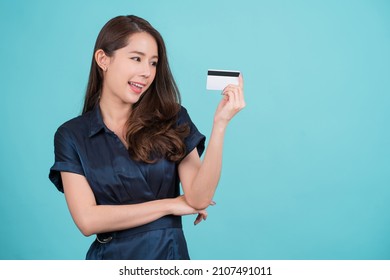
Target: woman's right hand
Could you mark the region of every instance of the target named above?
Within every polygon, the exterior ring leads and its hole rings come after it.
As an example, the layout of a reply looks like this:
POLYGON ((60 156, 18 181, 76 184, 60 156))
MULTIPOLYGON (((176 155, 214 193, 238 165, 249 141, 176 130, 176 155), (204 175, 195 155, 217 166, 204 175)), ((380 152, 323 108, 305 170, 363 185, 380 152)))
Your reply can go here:
POLYGON ((240 111, 246 106, 244 95, 244 83, 242 73, 239 76, 239 84, 235 85, 231 84, 226 87, 225 88, 222 93, 223 97, 218 106, 214 118, 214 123, 220 123, 226 126, 229 121, 240 111))
MULTIPOLYGON (((196 225, 202 221, 207 219, 208 214, 206 210, 207 209, 203 209, 199 210, 193 208, 188 204, 183 195, 177 197, 172 199, 173 204, 172 205, 172 214, 177 216, 181 216, 193 214, 198 214, 198 215, 194 222, 194 225, 196 225)), ((215 204, 213 201, 211 205, 215 204)))

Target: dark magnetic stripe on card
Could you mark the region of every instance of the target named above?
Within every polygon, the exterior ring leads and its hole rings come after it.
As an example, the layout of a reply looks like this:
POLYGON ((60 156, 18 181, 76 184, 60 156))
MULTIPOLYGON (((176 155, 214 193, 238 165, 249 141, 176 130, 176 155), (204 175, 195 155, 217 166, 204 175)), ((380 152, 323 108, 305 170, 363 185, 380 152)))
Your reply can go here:
POLYGON ((219 76, 234 77, 238 77, 240 73, 241 72, 236 72, 220 71, 210 71, 209 69, 208 74, 210 76, 219 76))

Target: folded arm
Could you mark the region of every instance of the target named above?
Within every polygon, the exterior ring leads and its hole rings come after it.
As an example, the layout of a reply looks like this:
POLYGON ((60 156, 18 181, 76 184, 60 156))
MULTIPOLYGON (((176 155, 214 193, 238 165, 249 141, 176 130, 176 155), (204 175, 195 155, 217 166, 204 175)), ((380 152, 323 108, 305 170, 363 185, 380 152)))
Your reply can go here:
POLYGON ((199 213, 195 223, 199 223, 203 219, 207 218, 207 212, 203 210, 197 210, 189 206, 184 197, 180 196, 176 198, 156 200, 137 204, 127 205, 97 205, 93 192, 85 177, 78 174, 66 172, 61 172, 65 195, 69 210, 75 223, 82 233, 86 236, 98 233, 108 232, 122 230, 146 224, 158 219, 166 215, 177 215, 179 216, 199 213))

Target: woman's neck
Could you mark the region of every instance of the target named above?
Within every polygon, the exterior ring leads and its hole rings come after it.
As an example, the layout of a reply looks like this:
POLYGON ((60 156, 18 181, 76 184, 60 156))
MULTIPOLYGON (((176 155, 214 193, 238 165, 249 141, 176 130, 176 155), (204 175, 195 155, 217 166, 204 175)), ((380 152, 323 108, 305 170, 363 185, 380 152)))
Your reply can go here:
POLYGON ((123 130, 124 126, 127 121, 129 117, 131 112, 132 106, 128 104, 121 104, 112 100, 105 98, 101 97, 100 104, 100 108, 104 122, 107 127, 115 132, 118 132, 118 130, 123 130))

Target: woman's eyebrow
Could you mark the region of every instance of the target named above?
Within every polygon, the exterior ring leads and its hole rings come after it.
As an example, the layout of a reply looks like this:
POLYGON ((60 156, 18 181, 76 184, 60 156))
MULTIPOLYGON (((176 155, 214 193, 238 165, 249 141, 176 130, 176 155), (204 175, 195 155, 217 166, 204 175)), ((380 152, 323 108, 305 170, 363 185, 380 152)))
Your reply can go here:
MULTIPOLYGON (((146 56, 146 54, 140 51, 129 51, 129 53, 132 53, 137 54, 141 56, 146 56)), ((157 58, 158 60, 158 56, 156 55, 155 55, 150 58, 157 58)))

